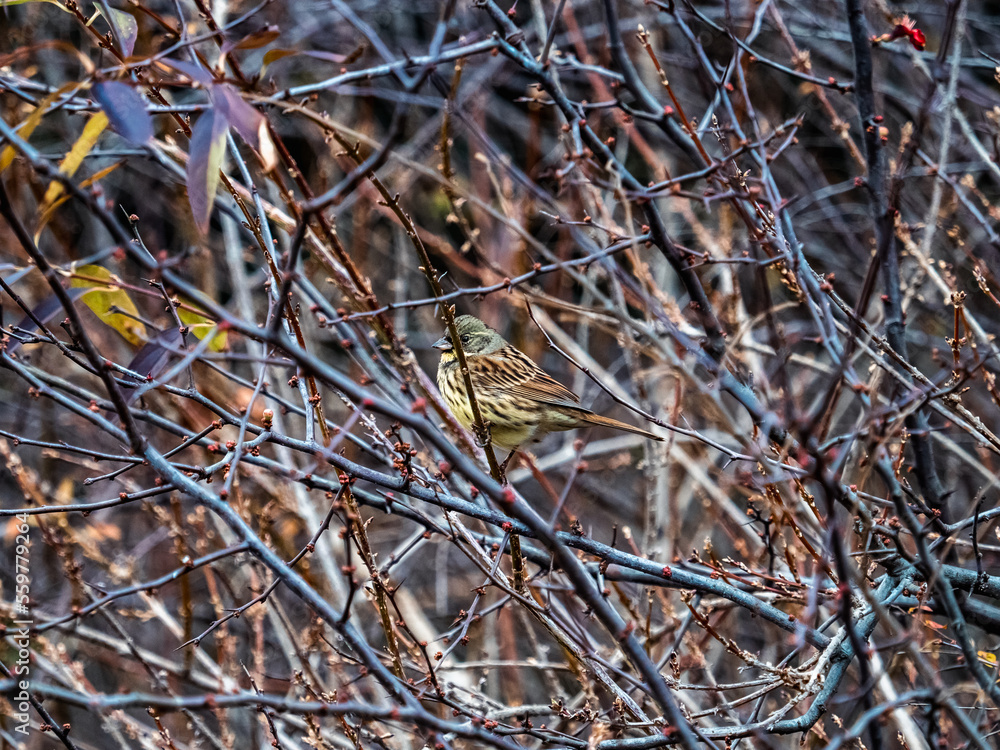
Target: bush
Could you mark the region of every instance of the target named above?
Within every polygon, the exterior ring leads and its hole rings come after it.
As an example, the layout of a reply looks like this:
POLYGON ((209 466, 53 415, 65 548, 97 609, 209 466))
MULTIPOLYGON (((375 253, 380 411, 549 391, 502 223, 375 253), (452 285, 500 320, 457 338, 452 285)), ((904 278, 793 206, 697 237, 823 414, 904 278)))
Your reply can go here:
POLYGON ((988 747, 997 722, 996 481, 1000 449, 995 339, 1000 51, 989 4, 912 5, 913 19, 861 4, 622 2, 219 3, 136 0, 122 8, 54 0, 7 4, 0 128, 3 337, 0 408, 4 537, 3 743, 42 747, 46 733, 69 747, 555 747, 618 750, 667 746, 988 747), (579 396, 583 407, 661 436, 661 443, 601 425, 524 445, 502 473, 488 415, 464 430, 436 389, 437 340, 460 313, 477 315, 579 396))

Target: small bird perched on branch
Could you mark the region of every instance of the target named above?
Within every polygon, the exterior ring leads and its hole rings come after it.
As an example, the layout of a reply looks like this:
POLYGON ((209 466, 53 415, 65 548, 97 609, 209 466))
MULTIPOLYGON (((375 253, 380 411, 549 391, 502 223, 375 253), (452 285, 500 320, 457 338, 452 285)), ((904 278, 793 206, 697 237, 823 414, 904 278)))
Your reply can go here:
MULTIPOLYGON (((593 413, 580 405, 579 398, 506 340, 496 331, 472 315, 461 315, 455 322, 467 363, 473 390, 484 420, 488 423, 492 444, 511 452, 503 462, 504 468, 520 445, 530 441, 539 441, 550 432, 567 430, 591 425, 608 427, 633 433, 661 442, 663 438, 631 425, 593 413)), ((475 421, 453 341, 448 331, 432 345, 442 352, 437 375, 437 384, 451 411, 465 428, 473 430, 475 421)))

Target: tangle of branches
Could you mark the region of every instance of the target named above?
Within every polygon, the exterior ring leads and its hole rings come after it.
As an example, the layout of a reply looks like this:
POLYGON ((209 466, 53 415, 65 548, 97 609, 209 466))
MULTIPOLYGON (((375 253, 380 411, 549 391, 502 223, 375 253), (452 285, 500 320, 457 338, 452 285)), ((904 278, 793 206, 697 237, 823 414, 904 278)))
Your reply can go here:
POLYGON ((1000 235, 1000 39, 996 6, 986 2, 711 3, 694 0, 262 1, 189 0, 5 1, 0 66, 0 532, 0 744, 5 748, 548 748, 634 750, 663 747, 992 748, 998 723, 1000 390, 996 386, 1000 235), (661 443, 600 428, 555 434, 521 452, 500 477, 485 422, 472 435, 448 411, 435 385, 435 340, 463 313, 480 317, 580 396, 583 406, 660 434, 661 443))

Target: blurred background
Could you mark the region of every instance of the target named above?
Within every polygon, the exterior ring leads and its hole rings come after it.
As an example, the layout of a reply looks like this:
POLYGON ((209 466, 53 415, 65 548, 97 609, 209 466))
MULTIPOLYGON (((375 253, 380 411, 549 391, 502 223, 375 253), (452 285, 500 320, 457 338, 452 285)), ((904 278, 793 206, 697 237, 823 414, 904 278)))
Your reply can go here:
POLYGON ((0 660, 13 670, 20 528, 30 526, 31 679, 46 688, 48 717, 73 731, 57 738, 34 708, 28 739, 0 718, 0 743, 27 747, 596 747, 610 749, 690 742, 591 598, 599 594, 625 622, 702 742, 748 747, 992 747, 1000 615, 989 575, 996 566, 998 233, 1000 81, 997 3, 586 2, 232 2, 133 0, 122 5, 52 1, 3 4, 0 52, 2 143, 0 426, 4 618, 9 625, 0 660), (658 432, 664 444, 598 428, 551 435, 510 463, 509 486, 570 544, 595 587, 591 592, 551 559, 551 544, 519 525, 523 553, 511 552, 510 526, 485 473, 455 462, 444 441, 486 466, 481 447, 450 418, 434 386, 445 304, 482 318, 600 413, 658 432), (271 549, 342 617, 316 610, 212 505, 179 484, 181 474, 222 500, 271 549), (421 707, 404 721, 390 711, 404 705, 365 659, 385 664, 421 707), (336 701, 373 705, 375 714, 322 715, 336 701), (138 442, 168 456, 177 477, 152 467, 138 442), (345 627, 355 628, 370 650, 361 655, 345 627), (221 709, 211 694, 243 696, 221 709))

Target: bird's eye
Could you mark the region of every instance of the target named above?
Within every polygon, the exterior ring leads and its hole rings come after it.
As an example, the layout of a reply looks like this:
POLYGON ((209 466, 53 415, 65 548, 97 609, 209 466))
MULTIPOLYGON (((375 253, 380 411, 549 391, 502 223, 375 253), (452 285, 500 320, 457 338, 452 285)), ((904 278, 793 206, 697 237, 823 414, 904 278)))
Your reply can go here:
POLYGON ((461 335, 460 340, 461 338, 461 342, 463 345, 468 343, 470 339, 470 335, 461 335))

